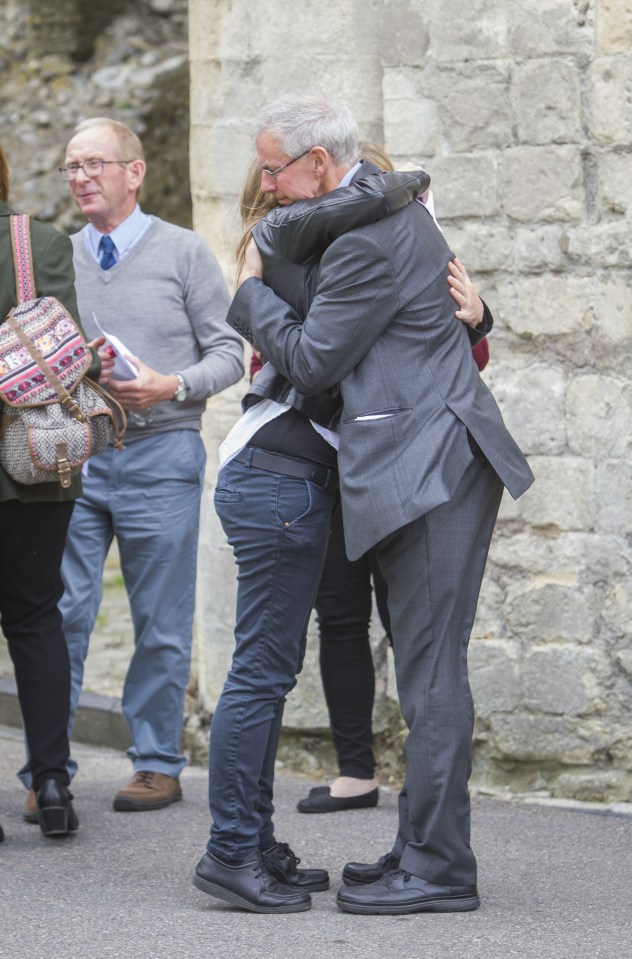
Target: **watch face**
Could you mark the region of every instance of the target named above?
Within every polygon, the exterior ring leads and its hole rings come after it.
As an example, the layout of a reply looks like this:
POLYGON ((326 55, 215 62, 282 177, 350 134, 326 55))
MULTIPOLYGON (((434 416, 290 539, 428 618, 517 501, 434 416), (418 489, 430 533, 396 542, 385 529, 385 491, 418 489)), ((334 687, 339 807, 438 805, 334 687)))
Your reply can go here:
POLYGON ((180 376, 178 376, 178 388, 174 396, 174 401, 183 401, 187 398, 188 390, 183 378, 180 376))

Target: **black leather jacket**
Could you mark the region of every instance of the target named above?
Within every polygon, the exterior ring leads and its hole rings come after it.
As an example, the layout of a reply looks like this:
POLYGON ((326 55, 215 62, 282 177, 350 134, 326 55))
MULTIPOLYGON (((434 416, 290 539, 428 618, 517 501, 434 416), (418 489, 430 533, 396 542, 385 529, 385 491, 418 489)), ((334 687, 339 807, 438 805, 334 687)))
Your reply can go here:
MULTIPOLYGON (((429 188, 430 178, 424 171, 382 173, 374 166, 363 162, 363 168, 349 186, 338 189, 320 197, 294 203, 289 207, 276 208, 254 228, 253 235, 262 258, 264 282, 291 305, 302 318, 307 314, 317 287, 320 256, 333 240, 352 229, 372 223, 401 209, 429 188)), ((298 391, 268 363, 264 363, 242 402, 243 409, 262 399, 269 398, 290 405, 310 419, 327 428, 335 429, 342 404, 337 386, 317 395, 306 397, 298 391)), ((245 333, 236 325, 237 332, 245 333)))

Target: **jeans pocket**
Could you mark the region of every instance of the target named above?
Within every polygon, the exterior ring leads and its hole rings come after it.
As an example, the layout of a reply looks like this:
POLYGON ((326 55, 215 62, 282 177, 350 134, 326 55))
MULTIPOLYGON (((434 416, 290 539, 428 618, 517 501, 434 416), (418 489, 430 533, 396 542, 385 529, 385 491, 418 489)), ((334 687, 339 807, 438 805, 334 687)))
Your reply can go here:
POLYGON ((312 498, 309 484, 305 480, 286 477, 281 477, 277 487, 276 510, 276 518, 278 523, 285 527, 292 526, 309 515, 312 505, 312 498))
POLYGON ((242 496, 241 492, 233 488, 227 487, 216 487, 214 494, 214 499, 215 503, 237 503, 242 500, 242 496))

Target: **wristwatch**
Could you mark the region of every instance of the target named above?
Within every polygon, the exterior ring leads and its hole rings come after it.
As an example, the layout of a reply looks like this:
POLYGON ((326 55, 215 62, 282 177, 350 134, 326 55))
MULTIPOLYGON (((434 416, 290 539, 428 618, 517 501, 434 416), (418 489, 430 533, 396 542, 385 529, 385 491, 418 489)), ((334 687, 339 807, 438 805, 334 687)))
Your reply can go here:
POLYGON ((186 400, 188 393, 188 388, 181 373, 176 373, 175 375, 177 379, 177 388, 172 398, 173 401, 182 402, 186 400))

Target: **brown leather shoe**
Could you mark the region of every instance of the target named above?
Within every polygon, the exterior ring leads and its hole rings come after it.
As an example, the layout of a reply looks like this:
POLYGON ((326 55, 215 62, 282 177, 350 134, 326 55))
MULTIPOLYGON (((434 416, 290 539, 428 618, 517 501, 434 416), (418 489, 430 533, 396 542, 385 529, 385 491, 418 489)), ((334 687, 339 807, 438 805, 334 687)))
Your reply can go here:
POLYGON ((149 771, 140 771, 135 774, 130 782, 115 794, 113 805, 115 811, 149 811, 165 807, 174 802, 181 800, 182 794, 178 779, 167 775, 149 771))
POLYGON ((38 824, 38 806, 35 791, 31 788, 28 792, 25 800, 22 812, 23 820, 28 823, 38 824))

